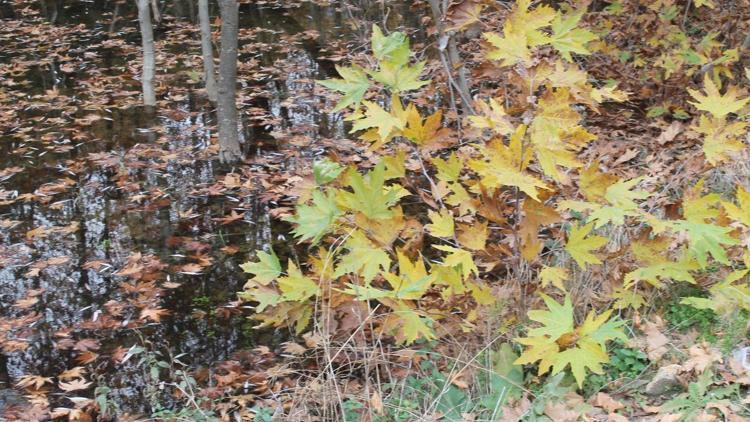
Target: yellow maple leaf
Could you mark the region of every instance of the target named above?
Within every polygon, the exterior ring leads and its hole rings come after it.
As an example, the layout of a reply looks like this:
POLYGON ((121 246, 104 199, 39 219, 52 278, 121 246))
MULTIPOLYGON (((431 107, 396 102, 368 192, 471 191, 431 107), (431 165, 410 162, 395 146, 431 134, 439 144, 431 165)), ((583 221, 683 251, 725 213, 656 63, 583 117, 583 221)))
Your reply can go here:
POLYGON ((429 211, 428 215, 432 223, 425 226, 425 227, 433 236, 440 237, 453 237, 454 233, 454 223, 453 216, 449 210, 444 208, 439 211, 440 212, 429 211))
POLYGON ((598 38, 595 34, 586 29, 576 27, 585 12, 585 8, 565 16, 558 14, 551 23, 551 27, 553 34, 550 40, 550 44, 560 53, 563 58, 572 63, 572 58, 570 53, 575 53, 585 55, 591 54, 586 45, 590 42, 598 38))
POLYGON ((745 148, 744 143, 738 138, 746 133, 747 123, 739 121, 727 123, 724 117, 708 117, 701 114, 698 125, 691 126, 692 129, 704 136, 703 151, 708 162, 714 166, 730 158, 730 154, 741 151, 745 148))
POLYGON ((421 338, 425 340, 431 340, 436 338, 435 331, 429 326, 435 323, 433 319, 426 315, 421 311, 412 307, 408 301, 388 299, 379 299, 383 304, 391 308, 392 312, 385 316, 381 325, 381 329, 385 332, 394 335, 396 342, 400 344, 404 343, 409 344, 421 338))
POLYGON ((526 38, 528 46, 533 47, 545 44, 549 42, 549 36, 540 30, 540 29, 550 25, 550 22, 555 18, 556 14, 555 10, 545 4, 530 10, 531 0, 519 0, 505 22, 504 29, 505 33, 512 32, 522 33, 526 38), (510 26, 511 30, 507 29, 510 26))
POLYGON ((731 219, 744 225, 750 228, 750 193, 746 191, 742 186, 737 186, 736 196, 739 206, 727 201, 720 201, 727 214, 731 219))
POLYGON ((372 128, 376 128, 378 136, 382 140, 386 140, 393 131, 403 129, 406 123, 404 119, 397 117, 385 110, 376 103, 364 100, 362 102, 367 109, 362 117, 354 122, 351 132, 355 132, 372 128))
POLYGON ((554 89, 554 92, 548 91, 540 98, 538 111, 530 127, 531 146, 544 173, 560 183, 568 183, 568 176, 559 171, 557 167, 574 168, 582 166, 575 153, 595 137, 577 125, 581 118, 580 114, 572 108, 570 101, 570 91, 566 88, 554 89))
POLYGON ((499 140, 494 140, 486 147, 479 147, 483 153, 484 159, 474 159, 469 162, 469 167, 480 175, 482 185, 491 188, 497 188, 501 186, 513 186, 518 188, 532 198, 539 201, 537 188, 548 189, 547 185, 544 182, 521 169, 520 157, 516 157, 512 149, 499 140))
POLYGON ((501 135, 508 135, 512 133, 514 129, 499 99, 491 98, 488 103, 481 101, 477 101, 476 104, 478 115, 467 117, 472 127, 478 129, 489 129, 496 134, 501 135))
POLYGON ((716 6, 713 0, 695 0, 694 2, 696 7, 700 7, 705 6, 713 10, 716 6))
POLYGON ((475 222, 471 224, 459 224, 458 226, 459 232, 457 236, 457 240, 462 246, 475 251, 484 250, 486 246, 486 242, 488 237, 488 227, 487 223, 475 222))
POLYGON ((569 367, 579 387, 583 385, 587 369, 595 373, 603 373, 601 364, 609 361, 606 349, 606 342, 613 340, 627 340, 622 328, 624 322, 616 319, 609 320, 612 311, 607 311, 598 316, 592 311, 580 326, 575 327, 573 315, 574 310, 570 297, 566 295, 564 302, 560 304, 548 296, 541 294, 543 299, 549 310, 533 310, 528 313, 529 319, 541 323, 541 327, 529 329, 526 337, 513 339, 518 343, 528 346, 513 364, 529 364, 539 361, 538 373, 542 375, 552 369, 553 375, 569 367))
POLYGON ((463 168, 463 160, 453 151, 450 156, 446 159, 439 157, 432 158, 432 162, 437 170, 437 176, 440 181, 449 182, 456 182, 458 179, 463 168))
POLYGON ((460 268, 464 280, 468 279, 471 273, 473 273, 478 276, 479 275, 479 271, 474 262, 471 253, 465 250, 444 245, 434 245, 433 248, 450 253, 443 260, 443 265, 455 268, 460 268))
MULTIPOLYGON (((484 33, 483 36, 494 48, 489 51, 486 55, 487 59, 500 61, 500 66, 512 66, 519 62, 526 63, 531 63, 531 51, 527 44, 527 37, 522 33, 514 32, 506 32, 504 38, 494 33, 484 33)), ((511 26, 506 23, 506 30, 511 26)))
POLYGON ((539 29, 549 25, 556 13, 553 9, 545 5, 529 11, 530 0, 519 0, 513 10, 504 23, 503 28, 503 37, 493 33, 483 33, 484 38, 494 47, 487 54, 487 58, 491 60, 499 60, 502 66, 510 66, 520 62, 527 64, 531 62, 531 48, 549 43, 550 37, 539 29))
POLYGON ((588 201, 595 202, 604 203, 605 199, 605 195, 609 187, 618 181, 618 177, 610 174, 601 172, 599 169, 600 163, 598 159, 585 169, 580 171, 579 176, 579 188, 588 201))
POLYGON ((415 105, 410 103, 405 112, 406 126, 401 132, 403 136, 418 145, 423 145, 436 143, 447 138, 450 131, 446 128, 442 127, 442 110, 439 110, 423 120, 415 105))
POLYGON ((581 268, 585 268, 587 264, 600 264, 601 260, 591 252, 603 246, 608 242, 606 238, 597 235, 586 237, 593 230, 593 222, 582 226, 577 226, 572 228, 567 242, 565 246, 566 250, 581 268))
POLYGON ((311 279, 303 275, 291 259, 288 262, 287 276, 281 277, 277 280, 278 286, 282 293, 282 299, 287 301, 302 302, 320 293, 320 287, 311 279))
POLYGON ((568 280, 569 276, 569 272, 567 269, 559 267, 552 267, 544 266, 540 272, 538 276, 541 282, 543 288, 550 284, 565 292, 566 290, 564 282, 568 280))
POLYGON ((736 86, 729 86, 723 96, 707 72, 704 78, 704 94, 698 91, 690 89, 687 90, 696 101, 690 103, 700 110, 706 111, 710 113, 715 117, 720 118, 732 113, 736 113, 744 107, 750 100, 750 96, 740 100, 738 91, 736 86))

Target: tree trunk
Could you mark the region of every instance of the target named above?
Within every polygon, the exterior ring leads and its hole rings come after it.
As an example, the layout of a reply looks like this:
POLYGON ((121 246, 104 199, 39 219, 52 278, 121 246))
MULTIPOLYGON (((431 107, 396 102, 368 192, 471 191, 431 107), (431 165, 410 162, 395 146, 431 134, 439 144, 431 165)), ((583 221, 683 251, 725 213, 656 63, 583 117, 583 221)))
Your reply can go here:
POLYGON ((157 0, 151 0, 151 4, 154 21, 157 23, 161 23, 161 13, 158 5, 157 0))
POLYGON ((142 77, 142 82, 144 105, 149 106, 156 106, 156 99, 154 89, 155 59, 153 31, 152 27, 149 0, 137 0, 138 14, 142 39, 143 56, 142 77))
POLYGON ((238 44, 238 0, 219 0, 221 19, 221 36, 217 107, 218 111, 220 158, 222 162, 229 163, 243 159, 238 136, 238 118, 236 104, 236 91, 238 44))
POLYGON ((201 40, 203 61, 204 79, 208 98, 213 102, 217 102, 217 93, 212 44, 208 0, 198 0, 201 40))
POLYGON ((118 3, 115 3, 115 7, 113 12, 113 16, 109 26, 108 32, 110 33, 114 33, 115 26, 117 21, 119 17, 120 2, 116 2, 118 3))
POLYGON ((438 33, 438 50, 440 58, 448 78, 452 107, 455 108, 454 89, 457 91, 463 105, 464 113, 469 114, 475 114, 473 109, 470 88, 466 69, 461 61, 454 37, 452 33, 446 34, 445 31, 444 18, 450 3, 446 0, 428 0, 433 16, 438 33), (453 70, 458 66, 458 81, 453 77, 453 70))

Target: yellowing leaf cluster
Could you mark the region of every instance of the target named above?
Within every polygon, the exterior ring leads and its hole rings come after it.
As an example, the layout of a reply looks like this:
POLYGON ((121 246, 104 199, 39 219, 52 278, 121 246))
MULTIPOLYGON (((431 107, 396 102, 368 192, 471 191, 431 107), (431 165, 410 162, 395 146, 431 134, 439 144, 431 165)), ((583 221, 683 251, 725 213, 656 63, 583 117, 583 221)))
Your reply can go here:
POLYGON ((529 310, 529 319, 542 325, 537 328, 530 329, 526 337, 514 339, 519 343, 527 347, 514 364, 528 364, 539 362, 538 374, 546 374, 551 368, 553 376, 569 366, 577 383, 581 388, 586 377, 586 370, 599 374, 603 373, 602 365, 610 360, 606 350, 606 342, 617 339, 628 340, 621 328, 624 322, 610 319, 611 310, 598 316, 591 311, 580 326, 576 327, 574 323, 573 306, 569 296, 560 304, 548 296, 542 295, 548 310, 529 310))

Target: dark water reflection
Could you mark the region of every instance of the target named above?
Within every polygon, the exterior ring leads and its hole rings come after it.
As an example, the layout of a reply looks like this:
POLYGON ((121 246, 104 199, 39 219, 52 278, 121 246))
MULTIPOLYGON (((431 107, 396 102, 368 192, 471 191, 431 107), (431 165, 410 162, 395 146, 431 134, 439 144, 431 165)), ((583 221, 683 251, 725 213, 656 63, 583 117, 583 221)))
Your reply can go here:
MULTIPOLYGON (((61 330, 72 328, 75 339, 94 337, 101 343, 97 352, 106 355, 116 349, 148 341, 154 350, 169 351, 195 367, 226 359, 238 348, 266 345, 273 347, 285 334, 249 330, 246 315, 236 309, 219 316, 215 310, 234 300, 246 279, 237 267, 259 248, 285 249, 287 227, 271 221, 267 206, 254 195, 210 194, 228 171, 205 157, 213 129, 214 113, 195 91, 197 83, 190 55, 199 54, 197 28, 187 41, 170 42, 171 36, 184 37, 187 32, 177 30, 195 22, 196 9, 190 1, 162 2, 164 23, 156 30, 166 68, 159 69, 169 88, 162 96, 169 104, 149 113, 138 106, 138 43, 133 2, 44 0, 32 3, 0 1, 0 25, 45 23, 40 33, 18 38, 8 31, 0 54, 0 100, 4 93, 16 99, 18 106, 0 125, 0 171, 18 167, 22 171, 0 178, 0 188, 8 198, 37 192, 35 198, 19 199, 0 208, 0 219, 14 223, 0 226, 0 317, 9 320, 37 311, 39 319, 13 334, 29 341, 26 350, 6 351, 0 360, 0 390, 26 375, 54 376, 77 365, 74 352, 59 347, 61 330), (160 305, 172 313, 161 322, 133 329, 92 329, 108 312, 108 302, 129 300, 122 288, 123 278, 115 275, 134 253, 153 255, 166 265, 159 282, 180 283, 167 291, 160 305), (196 255, 212 260, 197 274, 183 274, 179 267, 194 260, 196 255), (34 290, 40 290, 37 303, 23 309, 13 305, 34 290), (245 213, 241 220, 223 226, 218 220, 232 211, 245 213), (175 154, 166 160, 152 158, 155 149, 175 154), (41 235, 28 236, 28 232, 40 227, 55 228, 41 235), (239 249, 234 255, 221 251, 227 244, 239 249), (15 65, 21 60, 35 62, 27 67, 15 65), (64 188, 49 187, 63 180, 64 188)), ((350 14, 382 22, 381 8, 348 9, 336 2, 327 7, 303 2, 283 2, 287 7, 258 6, 248 3, 241 6, 241 32, 255 32, 241 43, 240 82, 246 144, 250 155, 280 155, 285 145, 269 134, 290 133, 312 139, 299 155, 309 158, 322 151, 314 139, 346 137, 341 117, 322 111, 331 105, 315 94, 313 80, 330 76, 333 62, 320 57, 333 54, 336 42, 363 49, 363 28, 353 24, 350 14)), ((119 366, 102 357, 89 366, 101 385, 112 387, 111 397, 124 411, 149 412, 144 395, 144 372, 133 359, 119 366)), ((392 28, 418 19, 408 14, 408 2, 397 2, 387 10, 392 28)), ((126 323, 139 315, 122 315, 126 323)))

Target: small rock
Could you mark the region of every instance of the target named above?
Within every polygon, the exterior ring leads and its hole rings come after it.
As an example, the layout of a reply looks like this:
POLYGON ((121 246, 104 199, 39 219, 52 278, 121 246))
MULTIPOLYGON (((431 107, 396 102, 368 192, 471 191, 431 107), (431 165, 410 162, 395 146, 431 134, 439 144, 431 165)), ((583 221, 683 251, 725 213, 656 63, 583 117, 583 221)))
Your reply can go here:
POLYGON ((647 385, 645 389, 646 394, 655 396, 663 394, 677 388, 681 388, 681 384, 677 376, 681 369, 680 365, 673 364, 659 368, 659 369, 653 379, 647 385))

